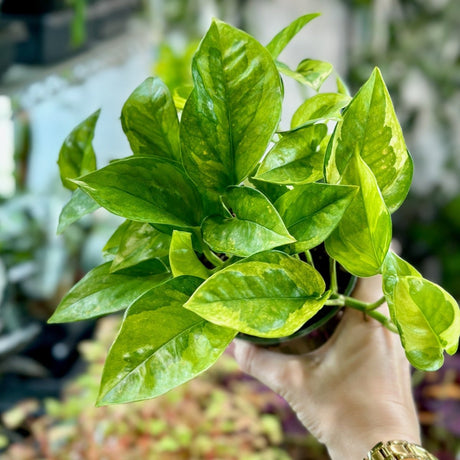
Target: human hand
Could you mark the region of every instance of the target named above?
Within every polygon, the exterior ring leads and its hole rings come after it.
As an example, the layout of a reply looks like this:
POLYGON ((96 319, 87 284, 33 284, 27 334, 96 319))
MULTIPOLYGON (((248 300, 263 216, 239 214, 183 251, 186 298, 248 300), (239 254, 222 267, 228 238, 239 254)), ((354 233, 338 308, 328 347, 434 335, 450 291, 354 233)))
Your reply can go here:
MULTIPOLYGON (((377 442, 395 439, 401 439, 420 444, 419 424, 411 390, 410 370, 397 334, 392 333, 376 321, 355 310, 347 309, 331 339, 319 349, 305 355, 287 355, 267 350, 241 340, 235 340, 234 355, 242 370, 252 375, 283 397, 290 405, 306 428, 321 442, 325 444, 332 459, 351 460, 362 459, 377 442)), ((361 279, 353 295, 358 299, 367 302, 375 302, 381 295, 381 277, 361 279)))

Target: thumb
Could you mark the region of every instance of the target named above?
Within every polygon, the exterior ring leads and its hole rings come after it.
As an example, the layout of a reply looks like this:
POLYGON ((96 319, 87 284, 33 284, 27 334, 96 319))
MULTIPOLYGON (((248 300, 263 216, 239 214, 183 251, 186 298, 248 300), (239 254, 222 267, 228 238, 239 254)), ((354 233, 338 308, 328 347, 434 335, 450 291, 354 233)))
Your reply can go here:
POLYGON ((301 383, 296 381, 301 379, 303 369, 300 357, 270 351, 243 340, 235 339, 234 342, 233 354, 237 362, 242 370, 256 378, 277 393, 281 393, 285 385, 292 385, 296 386, 301 383))

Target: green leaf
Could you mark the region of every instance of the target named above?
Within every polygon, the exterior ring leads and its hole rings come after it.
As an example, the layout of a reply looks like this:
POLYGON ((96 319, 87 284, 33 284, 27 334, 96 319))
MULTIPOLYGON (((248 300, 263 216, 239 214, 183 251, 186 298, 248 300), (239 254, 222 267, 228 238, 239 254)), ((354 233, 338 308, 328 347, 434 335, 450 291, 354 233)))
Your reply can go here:
POLYGON ((215 251, 244 257, 256 253, 294 242, 294 238, 290 235, 276 209, 262 193, 250 187, 229 187, 223 196, 223 203, 235 217, 209 216, 203 222, 202 226, 203 240, 215 251))
POLYGON ((126 232, 130 225, 132 221, 126 220, 125 221, 118 226, 118 227, 110 237, 103 248, 103 254, 106 259, 112 260, 116 255, 119 249, 120 244, 125 232, 126 232))
POLYGON ((350 92, 346 84, 341 78, 338 74, 336 78, 337 92, 340 94, 349 96, 350 94, 350 92))
POLYGON ((99 204, 114 214, 136 221, 176 225, 182 227, 196 226, 200 223, 201 215, 201 201, 196 189, 179 168, 164 158, 152 156, 146 157, 134 156, 113 162, 101 169, 73 181, 91 196, 99 204))
POLYGON ((294 114, 291 121, 291 129, 302 127, 306 125, 315 123, 322 120, 341 120, 341 110, 350 102, 351 98, 347 95, 332 93, 320 93, 308 99, 301 105, 299 107, 294 114))
POLYGON ((290 132, 284 135, 280 139, 264 158, 255 176, 255 179, 280 184, 303 184, 317 181, 323 178, 324 151, 321 150, 320 145, 327 133, 327 126, 323 124, 318 124, 294 132, 290 132))
POLYGON ((460 312, 454 299, 440 287, 435 284, 423 279, 422 275, 406 261, 390 251, 386 257, 383 267, 383 289, 389 308, 391 317, 398 329, 403 347, 410 362, 417 368, 427 370, 435 370, 442 366, 444 349, 451 354, 456 352, 460 331, 460 312))
POLYGON ((94 318, 124 309, 140 296, 158 284, 165 281, 170 275, 166 273, 142 277, 110 273, 111 262, 108 262, 93 269, 66 294, 49 320, 48 323, 61 323, 94 318))
POLYGON ((422 275, 411 265, 393 252, 389 251, 386 256, 382 268, 383 281, 382 286, 389 309, 392 320, 396 323, 393 306, 394 304, 394 292, 396 284, 401 277, 408 276, 422 277, 422 275))
POLYGON ((291 22, 288 26, 283 29, 265 46, 275 60, 283 50, 304 26, 312 20, 321 15, 317 13, 310 14, 304 15, 291 22))
POLYGON ((109 352, 104 368, 98 400, 98 405, 121 403, 142 400, 156 397, 193 378, 207 369, 215 362, 235 336, 237 331, 214 325, 182 307, 202 280, 191 277, 177 277, 153 289, 136 301, 127 311, 119 333, 109 352))
POLYGON ((245 33, 219 21, 214 21, 195 55, 192 68, 195 87, 184 108, 181 119, 181 135, 182 157, 184 166, 192 180, 211 203, 218 204, 219 196, 227 186, 240 184, 252 171, 264 153, 280 121, 282 98, 282 90, 280 78, 273 60, 265 48, 254 39, 245 33))
POLYGON ((396 283, 394 293, 394 311, 403 346, 409 361, 417 368, 432 371, 440 368, 443 363, 443 350, 452 355, 457 350, 460 333, 460 311, 457 303, 446 291, 439 286, 423 278, 411 276, 403 276, 396 283))
POLYGON ((72 194, 71 198, 62 209, 59 218, 57 233, 61 234, 68 226, 77 221, 84 216, 94 211, 100 207, 90 196, 80 189, 76 189, 72 194))
POLYGON ((121 119, 122 127, 129 141, 132 151, 138 155, 155 155, 181 162, 180 150, 179 123, 177 114, 173 99, 168 88, 159 78, 149 77, 133 91, 125 103, 122 110, 121 119))
POLYGON ((369 79, 360 89, 348 106, 343 116, 343 120, 337 125, 332 141, 331 147, 326 159, 326 173, 327 181, 331 183, 338 183, 351 158, 355 153, 359 153, 374 174, 387 206, 391 213, 395 211, 403 202, 409 190, 413 171, 412 161, 406 147, 401 128, 394 110, 392 102, 382 77, 380 71, 376 68, 369 79))
POLYGON ((279 71, 302 84, 312 87, 316 91, 318 92, 324 82, 332 72, 333 68, 332 64, 324 61, 309 59, 305 59, 300 63, 295 71, 291 70, 287 65, 281 62, 277 61, 276 64, 279 71))
POLYGON ((68 179, 73 179, 90 172, 96 169, 96 159, 92 144, 95 127, 101 110, 98 110, 74 128, 66 138, 60 150, 59 155, 58 162, 61 180, 64 186, 72 191, 78 188, 68 179))
POLYGON ((289 190, 288 186, 269 183, 264 181, 259 180, 251 176, 248 180, 250 184, 252 184, 255 188, 261 192, 269 199, 272 204, 281 196, 289 190))
POLYGON ((355 276, 366 277, 379 273, 391 241, 392 231, 391 217, 379 190, 375 177, 370 169, 359 155, 355 154, 350 159, 348 166, 344 171, 341 178, 341 185, 358 185, 360 189, 336 228, 325 242, 327 251, 332 258, 336 259, 348 271, 355 276))
POLYGON ((208 278, 209 272, 205 266, 199 260, 193 248, 192 241, 192 235, 191 233, 174 230, 172 235, 171 244, 169 252, 169 258, 173 275, 175 277, 183 275, 189 275, 204 279, 208 278))
POLYGON ((235 329, 244 333, 260 337, 279 337, 288 336, 297 330, 320 310, 327 299, 329 292, 324 294, 325 284, 320 274, 309 265, 282 252, 263 252, 227 267, 207 279, 196 291, 184 306, 213 323, 235 329))
POLYGON ((358 191, 358 187, 341 185, 333 185, 317 183, 313 183, 294 188, 279 198, 275 204, 288 230, 299 242, 303 243, 304 250, 310 249, 320 244, 328 237, 338 224, 358 191))
POLYGON ((130 221, 127 225, 119 241, 116 254, 111 267, 111 272, 115 272, 129 268, 145 262, 164 257, 168 255, 171 238, 169 235, 162 233, 155 229, 149 223, 136 222, 130 221))

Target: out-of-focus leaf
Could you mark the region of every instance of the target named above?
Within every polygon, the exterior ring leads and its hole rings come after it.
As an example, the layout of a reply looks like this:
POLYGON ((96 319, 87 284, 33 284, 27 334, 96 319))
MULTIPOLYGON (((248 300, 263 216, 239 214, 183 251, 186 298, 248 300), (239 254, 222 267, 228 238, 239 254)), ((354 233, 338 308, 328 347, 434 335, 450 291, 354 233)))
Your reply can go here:
POLYGON ((74 128, 66 138, 60 150, 59 154, 58 163, 62 182, 65 187, 71 190, 74 190, 78 187, 68 179, 73 179, 90 172, 96 169, 96 159, 92 144, 95 127, 101 110, 98 110, 74 128))
POLYGON ((318 92, 324 82, 332 72, 333 68, 332 64, 324 61, 305 59, 300 63, 295 71, 291 69, 285 64, 278 61, 277 63, 277 67, 280 72, 294 79, 300 83, 311 87, 318 92))
POLYGON ((87 193, 80 189, 76 189, 73 193, 70 199, 63 208, 60 214, 57 232, 60 235, 68 226, 77 221, 82 217, 93 212, 100 207, 87 193))
POLYGON ((312 20, 320 15, 319 13, 310 14, 304 15, 296 19, 278 33, 266 46, 266 47, 275 60, 283 50, 289 43, 303 28, 307 24, 312 20))

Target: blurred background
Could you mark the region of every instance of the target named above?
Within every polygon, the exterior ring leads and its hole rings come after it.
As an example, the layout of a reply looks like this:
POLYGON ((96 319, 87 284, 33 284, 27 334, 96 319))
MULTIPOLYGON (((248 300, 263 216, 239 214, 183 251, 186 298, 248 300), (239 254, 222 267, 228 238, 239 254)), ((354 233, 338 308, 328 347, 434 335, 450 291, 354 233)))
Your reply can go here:
MULTIPOLYGON (((190 81, 190 58, 213 16, 246 30, 265 44, 283 27, 300 15, 313 12, 323 13, 299 34, 283 54, 283 60, 293 66, 306 57, 330 61, 354 93, 368 77, 375 65, 381 67, 415 163, 414 183, 408 200, 394 216, 395 235, 402 243, 403 256, 433 281, 440 283, 459 301, 460 297, 460 1, 454 0, 0 0, 0 459, 275 459, 328 459, 324 449, 304 431, 282 399, 239 371, 231 358, 225 354, 214 368, 198 379, 153 401, 103 408, 94 407, 104 357, 120 322, 116 315, 101 320, 62 325, 45 325, 63 294, 90 269, 102 262, 101 247, 121 221, 100 210, 68 228, 63 235, 56 235, 59 212, 69 197, 60 182, 56 163, 61 143, 73 127, 97 109, 102 108, 94 143, 100 167, 130 153, 118 117, 125 99, 148 75, 158 75, 174 90, 190 81)), ((460 459, 460 354, 447 358, 443 369, 433 373, 413 372, 413 383, 426 447, 443 460, 460 459)), ((286 80, 285 124, 306 95, 295 83, 286 80)), ((322 90, 336 90, 332 78, 322 90)))

